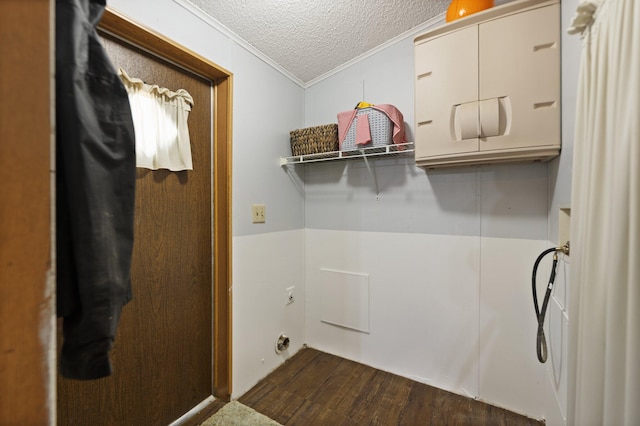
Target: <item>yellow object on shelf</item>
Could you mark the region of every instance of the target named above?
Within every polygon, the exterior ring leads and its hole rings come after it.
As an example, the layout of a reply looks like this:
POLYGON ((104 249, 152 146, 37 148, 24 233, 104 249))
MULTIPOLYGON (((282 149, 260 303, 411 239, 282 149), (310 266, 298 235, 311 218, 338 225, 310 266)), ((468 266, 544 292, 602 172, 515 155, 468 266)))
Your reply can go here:
POLYGON ((446 22, 450 22, 455 20, 472 14, 492 7, 494 6, 494 0, 452 0, 447 10, 446 17, 446 22))
POLYGON ((370 107, 375 105, 367 102, 359 102, 359 104, 355 107, 358 109, 368 108, 370 107))

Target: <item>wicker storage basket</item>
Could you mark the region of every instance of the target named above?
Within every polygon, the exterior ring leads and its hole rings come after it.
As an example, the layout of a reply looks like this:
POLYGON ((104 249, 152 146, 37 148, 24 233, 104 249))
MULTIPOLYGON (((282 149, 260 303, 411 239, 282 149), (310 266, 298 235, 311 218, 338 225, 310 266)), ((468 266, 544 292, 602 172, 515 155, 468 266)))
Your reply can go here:
POLYGON ((385 113, 373 108, 362 108, 357 111, 357 114, 348 130, 341 147, 342 151, 358 150, 361 146, 356 145, 356 123, 359 116, 368 115, 371 138, 371 142, 364 147, 382 147, 393 143, 392 138, 393 126, 391 121, 385 113))
POLYGON ((290 132, 290 141, 293 156, 322 153, 338 150, 338 128, 337 124, 328 124, 319 126, 294 130, 290 132))

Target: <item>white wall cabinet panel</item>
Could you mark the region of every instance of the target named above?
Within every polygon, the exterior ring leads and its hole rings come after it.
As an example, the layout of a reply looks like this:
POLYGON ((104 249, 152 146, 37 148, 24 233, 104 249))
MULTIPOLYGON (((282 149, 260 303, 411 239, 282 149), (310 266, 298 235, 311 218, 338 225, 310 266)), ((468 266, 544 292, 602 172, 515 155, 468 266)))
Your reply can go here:
MULTIPOLYGON (((478 35, 477 28, 470 27, 416 46, 416 101, 415 105, 416 123, 416 140, 429 140, 429 144, 416 144, 416 158, 431 156, 475 152, 478 148, 478 136, 462 140, 460 127, 458 123, 456 143, 451 143, 451 134, 450 117, 456 114, 461 115, 467 110, 466 106, 478 100, 478 35)), ((477 115, 473 124, 477 124, 477 115)))
POLYGON ((548 160, 558 155, 560 150, 560 56, 559 5, 556 1, 522 0, 488 10, 454 22, 415 39, 415 66, 416 164, 425 167, 478 164, 522 160, 548 160))
POLYGON ((552 5, 498 19, 479 25, 479 41, 482 54, 479 66, 479 95, 480 100, 501 99, 500 104, 506 114, 504 126, 508 126, 508 129, 501 128, 498 135, 481 139, 481 150, 493 150, 551 146, 559 146, 560 126, 560 115, 559 102, 560 98, 559 5, 552 5))

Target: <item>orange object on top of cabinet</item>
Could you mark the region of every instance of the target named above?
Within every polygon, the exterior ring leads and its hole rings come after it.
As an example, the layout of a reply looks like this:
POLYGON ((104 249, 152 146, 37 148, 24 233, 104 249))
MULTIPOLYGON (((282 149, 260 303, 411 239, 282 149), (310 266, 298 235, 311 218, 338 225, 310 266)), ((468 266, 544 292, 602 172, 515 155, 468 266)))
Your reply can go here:
POLYGON ((494 6, 494 0, 452 0, 447 10, 446 17, 446 22, 450 22, 455 20, 472 14, 492 7, 494 6))

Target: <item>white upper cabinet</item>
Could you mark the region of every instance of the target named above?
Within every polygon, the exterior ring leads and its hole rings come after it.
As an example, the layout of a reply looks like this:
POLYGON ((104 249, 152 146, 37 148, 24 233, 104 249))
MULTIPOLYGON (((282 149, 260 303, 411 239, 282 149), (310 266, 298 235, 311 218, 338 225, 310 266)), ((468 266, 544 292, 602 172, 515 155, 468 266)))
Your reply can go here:
POLYGON ((505 161, 548 160, 560 153, 560 13, 558 1, 521 0, 490 9, 453 22, 415 39, 415 100, 416 134, 415 150, 416 164, 425 167, 492 163, 505 161))

